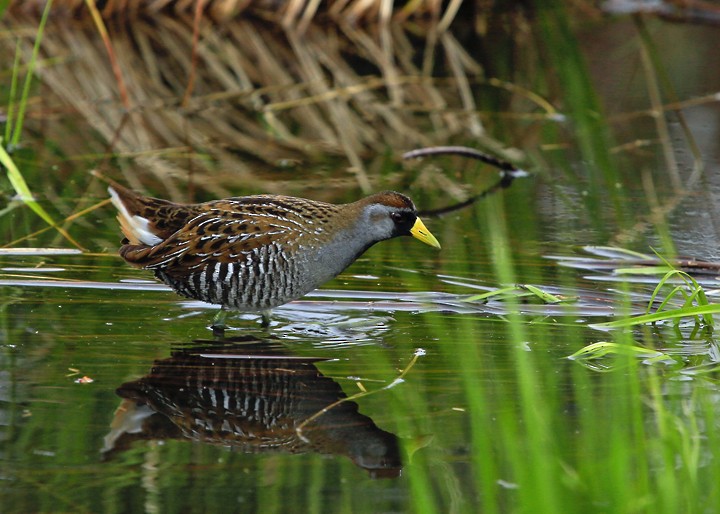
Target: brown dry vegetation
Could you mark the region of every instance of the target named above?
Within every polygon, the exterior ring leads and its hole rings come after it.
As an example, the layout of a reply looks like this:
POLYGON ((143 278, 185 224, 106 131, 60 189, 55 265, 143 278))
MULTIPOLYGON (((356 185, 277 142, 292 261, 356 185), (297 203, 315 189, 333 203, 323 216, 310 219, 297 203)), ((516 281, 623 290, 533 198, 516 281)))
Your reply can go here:
MULTIPOLYGON (((426 145, 473 141, 472 145, 502 153, 504 147, 486 134, 472 86, 487 82, 483 69, 449 28, 458 6, 452 2, 442 11, 439 2, 412 2, 394 12, 388 2, 334 2, 325 7, 323 17, 332 16, 335 23, 308 23, 318 15, 315 3, 286 2, 271 15, 275 2, 210 1, 206 2, 124 1, 97 3, 105 19, 99 22, 87 14, 90 2, 56 1, 42 41, 38 72, 43 92, 35 101, 35 117, 78 115, 86 125, 78 127, 53 124, 46 137, 63 142, 94 137, 101 167, 112 157, 131 186, 141 188, 142 176, 149 173, 164 184, 169 198, 186 199, 188 181, 216 196, 228 195, 233 184, 266 191, 295 191, 306 186, 279 180, 276 171, 301 166, 303 162, 329 162, 335 171, 321 182, 323 189, 354 184, 367 192, 375 187, 377 172, 368 169, 367 158, 426 145), (381 22, 361 26, 352 22, 373 15, 381 22), (237 16, 242 10, 252 8, 252 16, 237 16), (223 12, 234 19, 219 22, 223 12), (104 44, 102 34, 105 29, 109 37, 104 44), (405 23, 386 23, 401 18, 405 23)), ((14 3, 0 23, 8 37, 2 39, 5 55, 12 55, 19 37, 23 62, 28 62, 43 2, 14 3)))
MULTIPOLYGON (((203 13, 217 21, 227 20, 247 13, 282 23, 287 27, 299 28, 305 26, 318 16, 327 17, 345 22, 363 22, 382 23, 404 21, 411 17, 428 16, 438 19, 445 17, 444 23, 449 24, 463 1, 454 0, 444 7, 442 0, 412 0, 399 5, 387 0, 341 0, 320 2, 316 0, 118 0, 93 1, 104 18, 119 16, 156 16, 162 14, 188 14, 200 9, 203 13)), ((72 15, 81 16, 88 13, 88 0, 55 0, 56 9, 72 15)), ((28 0, 21 2, 10 2, 14 9, 29 11, 38 11, 43 8, 46 2, 39 0, 28 0)), ((486 1, 476 3, 480 5, 492 3, 486 1)))

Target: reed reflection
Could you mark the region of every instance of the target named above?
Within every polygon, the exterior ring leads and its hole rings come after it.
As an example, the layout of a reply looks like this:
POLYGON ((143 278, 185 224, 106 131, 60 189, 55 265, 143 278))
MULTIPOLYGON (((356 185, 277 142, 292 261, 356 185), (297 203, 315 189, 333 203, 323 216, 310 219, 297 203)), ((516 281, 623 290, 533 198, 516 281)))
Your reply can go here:
POLYGON ((125 450, 136 440, 183 439, 231 447, 247 453, 279 452, 292 454, 314 452, 331 455, 344 455, 375 478, 394 478, 401 474, 401 460, 397 436, 377 427, 372 419, 358 412, 358 405, 350 400, 337 404, 320 415, 315 415, 346 396, 338 384, 321 373, 315 364, 326 359, 291 355, 281 347, 261 341, 235 338, 218 342, 196 341, 193 345, 175 349, 169 358, 156 360, 147 376, 121 385, 116 392, 123 399, 115 414, 103 451, 105 459, 125 450))

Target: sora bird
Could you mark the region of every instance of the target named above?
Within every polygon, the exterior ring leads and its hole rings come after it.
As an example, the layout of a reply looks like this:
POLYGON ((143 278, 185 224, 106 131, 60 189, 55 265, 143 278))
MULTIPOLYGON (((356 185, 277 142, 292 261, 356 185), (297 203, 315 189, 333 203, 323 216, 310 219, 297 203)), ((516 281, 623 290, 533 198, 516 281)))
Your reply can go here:
POLYGON ((439 250, 440 245, 418 217, 414 204, 407 196, 391 191, 381 192, 349 204, 334 204, 294 197, 266 194, 231 198, 196 204, 181 204, 142 195, 101 176, 110 184, 109 190, 125 239, 119 251, 122 258, 135 267, 153 270, 156 276, 183 296, 222 306, 213 323, 213 329, 222 330, 227 310, 261 313, 264 327, 268 324, 271 309, 301 297, 338 275, 375 243, 399 236, 410 235, 439 250))

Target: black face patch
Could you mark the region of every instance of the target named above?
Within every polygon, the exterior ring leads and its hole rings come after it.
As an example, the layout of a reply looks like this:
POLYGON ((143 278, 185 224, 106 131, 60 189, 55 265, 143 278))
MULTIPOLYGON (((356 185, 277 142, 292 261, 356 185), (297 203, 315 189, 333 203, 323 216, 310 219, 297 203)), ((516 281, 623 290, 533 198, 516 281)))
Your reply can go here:
POLYGON ((409 210, 403 209, 399 210, 391 211, 390 217, 395 226, 393 236, 410 235, 410 231, 414 225, 417 219, 416 213, 409 210))

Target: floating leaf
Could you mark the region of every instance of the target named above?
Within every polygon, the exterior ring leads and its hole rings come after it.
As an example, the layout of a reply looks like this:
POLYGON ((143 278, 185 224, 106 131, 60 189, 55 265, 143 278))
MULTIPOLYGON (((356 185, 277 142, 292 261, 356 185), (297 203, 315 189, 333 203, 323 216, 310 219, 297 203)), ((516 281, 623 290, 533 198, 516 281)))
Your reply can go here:
POLYGON ((570 300, 552 294, 542 290, 535 286, 527 284, 523 285, 518 285, 519 288, 526 290, 532 293, 546 303, 552 304, 566 302, 570 300))
POLYGON ((621 344, 603 341, 588 345, 566 358, 575 361, 594 371, 603 372, 611 371, 618 368, 618 363, 614 362, 612 365, 602 361, 605 356, 623 355, 645 359, 642 361, 647 364, 670 361, 675 362, 667 354, 657 351, 634 345, 621 344))
POLYGON ((469 302, 475 302, 484 301, 497 296, 503 295, 509 293, 517 292, 518 288, 514 286, 507 287, 501 288, 498 289, 466 298, 464 301, 469 302))
POLYGON ((464 302, 477 302, 484 301, 501 296, 516 297, 520 297, 535 296, 545 303, 550 304, 564 303, 577 300, 574 298, 565 298, 551 294, 535 286, 527 284, 517 284, 519 285, 505 287, 466 298, 464 302))
POLYGON ((566 358, 571 360, 592 359, 600 358, 610 354, 617 355, 634 355, 642 357, 668 357, 661 352, 634 345, 629 345, 603 341, 591 344, 586 346, 566 358))

